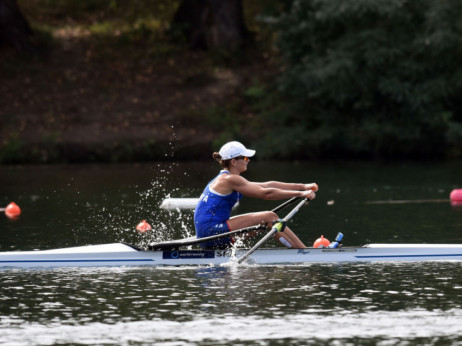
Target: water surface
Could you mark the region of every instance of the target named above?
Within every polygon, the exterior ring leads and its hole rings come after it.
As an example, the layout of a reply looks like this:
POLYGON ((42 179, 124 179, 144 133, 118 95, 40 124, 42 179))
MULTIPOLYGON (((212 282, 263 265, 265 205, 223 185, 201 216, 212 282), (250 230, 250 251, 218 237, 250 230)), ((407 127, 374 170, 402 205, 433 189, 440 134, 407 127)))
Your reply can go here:
MULTIPOLYGON (((355 344, 366 345, 462 344, 462 265, 458 262, 424 263, 325 264, 274 266, 140 268, 70 268, 39 270, 0 270, 0 345, 52 345, 73 344, 96 345, 237 345, 355 344)), ((196 197, 210 178, 218 171, 216 165, 207 163, 155 164, 148 165, 9 167, 0 168, 0 201, 3 206, 14 200, 24 210, 18 221, 0 217, 0 251, 40 249, 123 241, 143 246, 149 241, 175 238, 191 234, 192 215, 190 211, 164 211, 157 208, 164 197, 196 197), (133 229, 142 218, 154 225, 155 231, 146 235, 138 235, 133 229)), ((460 164, 444 164, 286 163, 251 162, 246 177, 257 182, 270 179, 301 182, 317 182, 320 186, 318 197, 296 215, 290 225, 306 244, 310 244, 321 234, 332 239, 338 231, 344 232, 346 245, 358 245, 370 242, 462 243, 462 211, 449 205, 449 191, 462 185, 460 164)), ((244 199, 236 212, 270 209, 279 203, 244 199)), ((266 246, 278 246, 271 240, 266 246)))

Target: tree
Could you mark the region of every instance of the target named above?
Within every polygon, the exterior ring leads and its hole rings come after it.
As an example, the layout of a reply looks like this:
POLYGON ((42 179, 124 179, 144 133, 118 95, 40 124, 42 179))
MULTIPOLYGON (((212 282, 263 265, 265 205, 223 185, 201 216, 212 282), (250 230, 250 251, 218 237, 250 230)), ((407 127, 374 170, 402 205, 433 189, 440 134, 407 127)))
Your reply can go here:
POLYGON ((281 14, 278 24, 278 46, 285 63, 285 70, 278 84, 279 88, 288 99, 288 103, 268 126, 278 130, 277 136, 273 134, 274 147, 299 156, 307 153, 321 156, 346 155, 369 156, 461 156, 460 145, 462 141, 462 103, 460 97, 462 90, 462 8, 459 0, 434 1, 430 0, 342 0, 304 0, 291 2, 287 12, 281 14))
POLYGON ((0 46, 7 45, 14 47, 19 53, 25 53, 30 52, 34 49, 30 39, 33 33, 27 21, 22 14, 15 0, 0 0, 0 46))
POLYGON ((191 47, 195 49, 202 49, 217 48, 227 50, 234 50, 243 46, 248 40, 250 36, 249 32, 245 25, 243 17, 243 9, 242 0, 183 0, 176 13, 173 22, 174 26, 180 29, 187 39, 191 47))

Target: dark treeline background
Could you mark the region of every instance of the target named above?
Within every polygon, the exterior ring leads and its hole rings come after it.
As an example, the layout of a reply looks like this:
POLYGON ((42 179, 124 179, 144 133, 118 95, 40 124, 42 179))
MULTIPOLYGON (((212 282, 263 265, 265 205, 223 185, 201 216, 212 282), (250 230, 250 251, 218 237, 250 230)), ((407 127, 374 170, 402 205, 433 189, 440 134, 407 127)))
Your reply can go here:
POLYGON ((170 159, 206 158, 226 140, 236 139, 256 148, 260 157, 284 159, 327 158, 430 158, 457 159, 462 157, 462 50, 462 3, 458 0, 299 0, 227 0, 131 0, 0 0, 0 163, 110 162, 170 159))

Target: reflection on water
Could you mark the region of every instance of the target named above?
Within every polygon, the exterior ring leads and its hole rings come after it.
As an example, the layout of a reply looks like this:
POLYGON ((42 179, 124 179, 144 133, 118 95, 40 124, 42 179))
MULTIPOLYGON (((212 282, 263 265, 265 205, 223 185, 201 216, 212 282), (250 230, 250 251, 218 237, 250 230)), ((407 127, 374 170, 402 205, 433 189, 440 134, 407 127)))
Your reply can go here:
MULTIPOLYGON (((101 268, 38 270, 0 270, 0 345, 105 344, 139 345, 146 344, 185 345, 217 345, 358 344, 371 345, 462 344, 462 264, 457 262, 438 263, 374 264, 336 264, 292 266, 258 266, 143 268, 101 268)), ((0 251, 37 249, 125 241, 139 245, 149 242, 191 235, 192 211, 162 211, 157 207, 165 197, 196 197, 218 168, 212 163, 165 164, 148 165, 20 167, 9 167, 0 169, 0 207, 14 201, 22 207, 23 213, 15 222, 0 216, 0 251), (136 234, 135 225, 145 218, 156 230, 146 235, 136 234)), ((462 209, 451 208, 449 202, 401 203, 381 203, 392 200, 446 200, 451 190, 460 186, 461 164, 402 164, 266 163, 252 161, 247 178, 257 181, 270 179, 303 182, 319 182, 318 198, 300 211, 291 222, 291 226, 307 245, 322 234, 331 239, 341 230, 348 246, 368 242, 391 242, 462 243, 462 209)), ((280 202, 257 201, 245 198, 238 209, 239 213, 272 208, 280 202)), ((266 246, 277 246, 271 240, 266 246)))
POLYGON ((427 343, 435 341, 462 342, 460 321, 462 317, 462 266, 458 263, 415 263, 411 264, 355 264, 292 266, 203 267, 195 268, 135 268, 35 270, 8 270, 2 272, 0 343, 34 344, 34 340, 40 340, 44 343, 80 343, 87 344, 108 342, 130 344, 156 342, 205 342, 222 344, 258 340, 291 340, 302 344, 335 339, 345 342, 390 340, 405 342, 418 341, 427 343))
POLYGON ((443 344, 458 345, 462 340, 460 336, 460 322, 461 310, 455 309, 447 312, 435 311, 423 311, 417 309, 398 313, 339 314, 335 316, 316 315, 311 312, 268 319, 251 316, 233 318, 213 316, 209 318, 199 318, 192 321, 183 322, 163 320, 151 320, 132 322, 118 322, 114 324, 91 323, 80 325, 50 325, 50 327, 35 323, 23 325, 17 330, 9 330, 0 337, 0 341, 7 340, 17 345, 83 344, 88 345, 209 345, 336 345, 436 345, 443 344))

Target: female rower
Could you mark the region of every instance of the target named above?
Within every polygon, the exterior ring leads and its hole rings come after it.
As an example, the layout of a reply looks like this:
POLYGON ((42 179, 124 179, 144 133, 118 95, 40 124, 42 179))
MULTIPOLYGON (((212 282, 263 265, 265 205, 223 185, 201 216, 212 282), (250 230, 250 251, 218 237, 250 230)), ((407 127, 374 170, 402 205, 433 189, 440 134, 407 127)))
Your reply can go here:
MULTIPOLYGON (((195 209, 194 220, 197 238, 201 238, 261 224, 271 228, 274 221, 278 220, 278 216, 273 212, 269 211, 249 213, 230 217, 232 207, 241 199, 241 195, 268 200, 278 200, 296 197, 313 199, 318 188, 317 184, 313 183, 309 184, 287 183, 274 181, 262 182, 251 182, 239 175, 246 170, 251 157, 255 154, 255 150, 246 149, 243 144, 233 141, 224 145, 218 153, 213 153, 213 158, 219 162, 222 168, 221 172, 206 186, 195 209)), ((284 231, 275 234, 275 239, 289 248, 307 248, 302 242, 287 226, 284 231)), ((224 248, 230 245, 233 241, 229 236, 201 244, 202 248, 224 248)), ((246 236, 255 236, 255 232, 246 236)))

